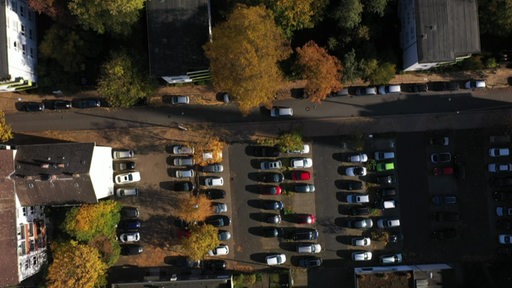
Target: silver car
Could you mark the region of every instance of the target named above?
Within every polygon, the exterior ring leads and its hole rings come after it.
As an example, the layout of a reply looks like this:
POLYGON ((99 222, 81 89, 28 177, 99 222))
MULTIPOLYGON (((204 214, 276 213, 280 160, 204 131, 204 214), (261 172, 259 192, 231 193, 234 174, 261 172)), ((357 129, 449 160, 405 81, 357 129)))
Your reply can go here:
POLYGON ((177 170, 175 174, 176 176, 176 178, 190 178, 194 177, 195 174, 193 170, 191 169, 187 169, 189 170, 177 170))
POLYGON ((171 104, 189 104, 189 97, 187 96, 181 95, 171 96, 171 104))
POLYGON ((113 155, 113 159, 123 159, 134 158, 135 156, 134 152, 131 150, 123 149, 119 149, 121 150, 113 150, 112 157, 113 155))

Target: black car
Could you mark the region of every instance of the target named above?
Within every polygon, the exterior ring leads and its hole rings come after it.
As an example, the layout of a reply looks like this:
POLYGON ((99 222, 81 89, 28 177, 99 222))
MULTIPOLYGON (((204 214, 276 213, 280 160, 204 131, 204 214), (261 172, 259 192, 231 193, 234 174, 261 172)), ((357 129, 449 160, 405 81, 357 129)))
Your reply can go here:
POLYGON ((421 83, 418 83, 414 84, 402 84, 401 86, 401 90, 404 92, 416 93, 419 92, 426 92, 428 91, 428 87, 427 84, 421 83))
POLYGON ((35 102, 22 102, 21 105, 21 110, 28 112, 40 112, 44 111, 45 107, 43 103, 35 102))
POLYGON ((497 191, 493 193, 493 197, 495 201, 500 201, 507 202, 512 201, 512 193, 508 192, 499 192, 497 191))
POLYGON ((137 255, 143 252, 143 248, 141 245, 135 244, 125 244, 121 245, 121 255, 137 255))
POLYGON ((101 107, 101 100, 97 98, 83 98, 79 99, 74 99, 72 102, 72 107, 77 108, 82 108, 80 109, 89 108, 101 107))
POLYGON ((281 210, 285 207, 284 206, 283 202, 279 201, 271 200, 267 200, 263 202, 262 203, 262 208, 268 210, 281 210))
POLYGON ((262 229, 261 231, 263 236, 266 237, 279 237, 283 235, 283 232, 281 228, 271 227, 262 227, 262 229))
POLYGON ((459 83, 455 82, 442 82, 438 81, 440 82, 430 82, 426 85, 428 85, 428 90, 435 91, 454 91, 459 90, 460 86, 459 83))
POLYGON ((228 216, 222 215, 212 215, 214 216, 209 216, 205 221, 205 223, 211 225, 215 227, 222 227, 229 226, 231 222, 230 218, 228 216))
POLYGON ((139 216, 139 211, 136 207, 132 207, 126 206, 124 207, 122 207, 120 211, 121 215, 122 220, 123 219, 138 218, 139 216))
POLYGON ((250 149, 249 150, 252 155, 258 157, 278 157, 279 155, 279 151, 276 147, 264 146, 252 146, 248 148, 250 149))
POLYGON ((45 108, 48 109, 55 110, 59 110, 70 109, 72 105, 71 106, 71 101, 65 100, 44 100, 43 103, 45 108))
POLYGON ((215 271, 216 272, 225 270, 227 265, 226 266, 226 261, 222 260, 203 260, 200 265, 203 270, 215 271))
POLYGON ((350 214, 354 216, 362 216, 369 215, 370 213, 370 208, 368 207, 352 207, 350 211, 350 214))
POLYGON ((391 243, 399 243, 399 242, 403 241, 403 234, 401 233, 390 233, 388 237, 388 242, 391 243))
POLYGON ((431 145, 442 146, 448 146, 449 144, 449 137, 445 136, 436 136, 431 138, 430 138, 429 142, 431 145))
POLYGON ((212 200, 216 200, 225 198, 226 193, 224 190, 218 189, 207 189, 209 190, 205 190, 204 193, 208 199, 212 200))
POLYGON ((396 179, 394 175, 384 175, 382 176, 378 176, 377 178, 377 182, 382 185, 387 185, 396 184, 396 179))
POLYGON ((179 181, 181 182, 176 182, 174 185, 174 190, 177 191, 184 191, 186 192, 193 191, 195 187, 193 183, 189 181, 179 181))
POLYGON ((456 237, 457 236, 457 232, 456 229, 452 228, 445 228, 447 229, 436 230, 432 232, 431 236, 433 239, 440 240, 451 239, 456 237))
POLYGON ((512 186, 512 178, 510 177, 506 177, 508 178, 494 178, 490 180, 490 184, 495 187, 501 187, 512 186))
POLYGON ((436 221, 441 222, 455 222, 460 220, 460 214, 457 212, 440 211, 435 213, 435 217, 436 221))
POLYGON ((345 190, 359 190, 363 189, 363 183, 362 181, 354 180, 341 180, 337 183, 339 183, 339 188, 345 190))
POLYGON ((396 196, 396 192, 395 188, 384 188, 380 190, 380 193, 383 198, 386 197, 391 197, 396 196))
POLYGON ((139 220, 135 219, 131 219, 129 220, 123 220, 119 222, 118 227, 119 228, 123 230, 137 230, 141 228, 141 223, 139 220))
POLYGON ((261 173, 258 178, 259 181, 267 183, 280 183, 284 181, 284 175, 281 173, 269 172, 267 173, 261 173))
POLYGON ((512 230, 512 222, 511 220, 501 219, 496 222, 496 228, 499 230, 505 230, 507 231, 512 230))
POLYGON ((447 152, 444 152, 440 153, 432 153, 431 155, 431 159, 432 163, 436 164, 441 163, 446 163, 451 161, 452 159, 451 153, 447 152))
POLYGON ((319 234, 317 230, 315 229, 298 229, 294 231, 293 231, 290 233, 289 238, 295 241, 314 240, 316 240, 317 239, 319 234))
POLYGON ((322 259, 318 257, 312 256, 304 256, 306 257, 302 257, 299 261, 299 266, 303 267, 304 268, 310 268, 317 267, 321 266, 322 262, 322 259))

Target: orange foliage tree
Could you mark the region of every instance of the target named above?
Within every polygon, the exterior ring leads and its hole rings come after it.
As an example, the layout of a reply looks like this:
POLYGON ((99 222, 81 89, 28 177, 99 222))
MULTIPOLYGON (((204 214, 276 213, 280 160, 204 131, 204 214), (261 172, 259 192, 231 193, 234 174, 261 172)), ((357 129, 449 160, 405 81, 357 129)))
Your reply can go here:
POLYGON ((315 42, 311 41, 302 46, 296 49, 298 56, 297 63, 301 70, 303 76, 306 80, 305 92, 312 102, 319 102, 327 97, 332 92, 342 88, 341 77, 341 72, 342 66, 340 61, 335 57, 328 54, 326 50, 320 47, 315 42))
POLYGON ((184 198, 181 198, 179 202, 177 207, 176 216, 188 222, 201 221, 205 220, 205 218, 213 213, 213 210, 211 206, 211 200, 207 199, 205 195, 200 195, 197 197, 192 195, 188 195, 184 198))
POLYGON ((207 255, 208 251, 213 249, 218 246, 220 242, 218 238, 218 229, 210 225, 195 225, 191 227, 191 232, 190 237, 183 238, 182 243, 182 248, 184 253, 189 257, 194 260, 201 260, 207 255))

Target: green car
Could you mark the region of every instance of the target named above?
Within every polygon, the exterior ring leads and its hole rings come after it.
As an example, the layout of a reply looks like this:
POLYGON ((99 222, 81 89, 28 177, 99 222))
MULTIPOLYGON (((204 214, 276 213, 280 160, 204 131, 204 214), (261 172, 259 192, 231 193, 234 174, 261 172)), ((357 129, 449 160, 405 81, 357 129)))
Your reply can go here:
POLYGON ((376 166, 376 170, 379 172, 394 170, 394 164, 393 162, 390 162, 386 163, 378 163, 376 166))

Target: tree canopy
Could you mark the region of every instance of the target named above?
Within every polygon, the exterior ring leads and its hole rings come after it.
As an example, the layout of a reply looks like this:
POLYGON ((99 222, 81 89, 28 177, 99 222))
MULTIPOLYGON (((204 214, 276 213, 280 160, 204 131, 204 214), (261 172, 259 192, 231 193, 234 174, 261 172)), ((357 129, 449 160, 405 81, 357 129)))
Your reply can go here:
POLYGON ((479 7, 479 19, 480 29, 482 33, 494 35, 502 37, 510 36, 512 33, 512 0, 488 0, 486 1, 478 1, 479 7))
POLYGON ((303 149, 304 142, 303 141, 301 133, 297 131, 293 131, 289 132, 283 132, 279 135, 277 144, 282 153, 288 150, 293 151, 299 151, 303 149))
POLYGON ((75 287, 88 288, 98 287, 102 284, 106 284, 104 276, 107 270, 107 265, 101 259, 98 250, 92 247, 74 242, 56 244, 52 246, 53 260, 49 267, 47 277, 47 288, 75 287))
POLYGON ((111 32, 121 34, 128 34, 131 30, 131 25, 138 20, 140 12, 144 7, 145 0, 69 0, 68 7, 71 13, 77 17, 78 21, 84 28, 93 30, 100 34, 107 32, 111 32))
POLYGON ((180 199, 176 212, 176 216, 188 222, 204 221, 206 217, 212 214, 211 201, 206 198, 206 196, 201 194, 197 197, 189 194, 185 197, 180 199))
POLYGON ((208 251, 216 247, 221 243, 218 239, 218 230, 211 225, 195 225, 191 227, 191 232, 190 237, 183 238, 182 242, 182 246, 184 253, 194 260, 201 260, 207 255, 208 251))
POLYGON ((296 49, 298 55, 297 60, 298 64, 301 68, 302 75, 306 80, 305 92, 312 102, 319 102, 327 97, 332 92, 342 88, 340 72, 342 68, 341 63, 337 58, 328 54, 326 50, 320 47, 315 42, 311 41, 302 46, 296 49))
POLYGON ((86 204, 79 207, 75 207, 66 213, 66 217, 63 224, 64 226, 64 230, 70 235, 80 241, 88 242, 98 236, 115 236, 115 230, 117 225, 120 220, 120 206, 116 201, 108 200, 106 201, 102 201, 96 204, 86 204))
POLYGON ((5 113, 2 111, 0 111, 0 142, 6 142, 12 139, 13 138, 13 134, 12 127, 6 122, 5 113))
POLYGON ((315 21, 319 19, 322 12, 328 1, 324 0, 268 0, 264 3, 273 11, 275 20, 285 35, 289 38, 292 36, 294 31, 314 27, 315 21))
POLYGON ((102 73, 98 82, 98 91, 100 95, 104 96, 111 106, 116 107, 129 107, 133 105, 141 98, 148 96, 151 92, 151 85, 148 79, 145 79, 142 75, 136 68, 132 60, 128 54, 123 52, 114 53, 110 59, 102 66, 102 73))
POLYGON ((372 85, 376 85, 387 84, 395 76, 396 70, 395 64, 389 63, 390 62, 379 63, 379 61, 375 59, 370 59, 367 61, 361 61, 362 70, 363 72, 363 76, 364 80, 368 81, 372 85))
POLYGON ((332 13, 332 17, 337 23, 338 27, 346 29, 351 29, 355 28, 360 24, 362 20, 363 6, 360 0, 341 0, 337 6, 332 13))
POLYGON ((213 42, 207 43, 204 47, 206 55, 210 61, 213 84, 217 90, 230 92, 238 103, 242 112, 247 113, 252 109, 260 105, 269 103, 274 97, 282 81, 282 74, 277 63, 285 59, 290 53, 289 46, 268 10, 263 6, 248 7, 244 5, 237 5, 226 21, 213 29, 213 42))

